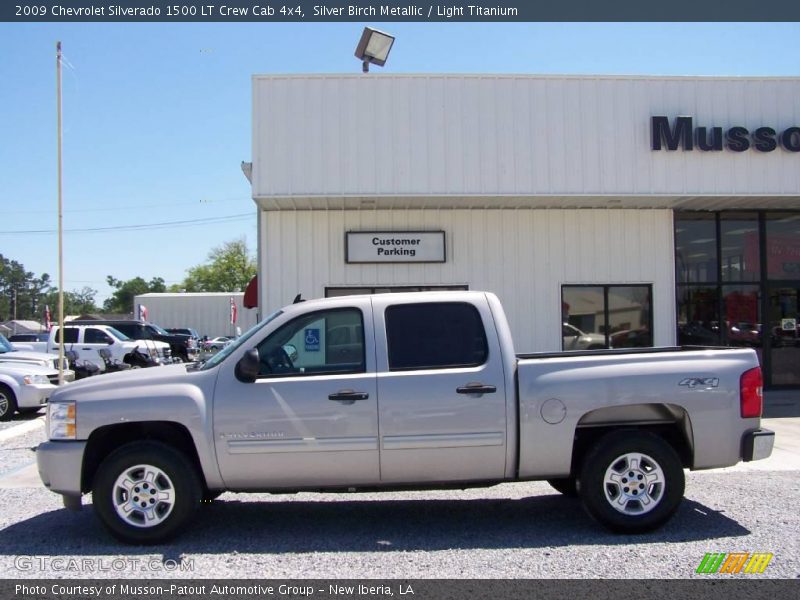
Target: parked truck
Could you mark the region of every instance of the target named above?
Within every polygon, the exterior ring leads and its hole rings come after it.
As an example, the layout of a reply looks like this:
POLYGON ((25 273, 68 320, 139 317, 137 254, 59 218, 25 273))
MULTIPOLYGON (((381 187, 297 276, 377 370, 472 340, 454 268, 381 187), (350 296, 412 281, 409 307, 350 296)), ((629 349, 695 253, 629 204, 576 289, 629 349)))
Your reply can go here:
MULTIPOLYGON (((113 327, 101 324, 79 325, 69 322, 63 329, 64 350, 76 353, 80 363, 92 363, 101 371, 105 371, 107 367, 106 360, 100 354, 101 350, 108 351, 111 364, 124 363, 129 355, 136 351, 147 355, 154 363, 163 364, 169 361, 169 344, 150 340, 133 340, 113 327)), ((52 327, 47 342, 29 342, 24 345, 43 352, 58 354, 61 342, 60 327, 52 327)))
POLYGON ((560 491, 579 494, 590 516, 616 532, 643 532, 660 526, 676 511, 684 492, 684 469, 711 469, 770 456, 775 434, 759 427, 762 405, 761 372, 752 349, 697 349, 667 348, 517 355, 501 304, 493 294, 481 292, 436 292, 343 297, 297 303, 276 312, 202 364, 173 365, 136 374, 122 373, 81 381, 53 393, 48 408, 49 440, 37 448, 38 469, 46 487, 63 496, 66 507, 80 509, 81 495, 92 491, 94 511, 111 534, 125 543, 157 543, 184 529, 198 506, 224 492, 362 491, 484 486, 513 481, 548 480, 560 491), (344 329, 355 332, 344 344, 333 333, 344 329))
POLYGON ((70 324, 81 325, 100 325, 109 326, 124 334, 131 339, 145 343, 154 344, 160 347, 167 347, 165 357, 171 361, 190 362, 197 359, 199 352, 197 344, 191 335, 171 334, 156 324, 134 320, 86 320, 74 320, 70 324))

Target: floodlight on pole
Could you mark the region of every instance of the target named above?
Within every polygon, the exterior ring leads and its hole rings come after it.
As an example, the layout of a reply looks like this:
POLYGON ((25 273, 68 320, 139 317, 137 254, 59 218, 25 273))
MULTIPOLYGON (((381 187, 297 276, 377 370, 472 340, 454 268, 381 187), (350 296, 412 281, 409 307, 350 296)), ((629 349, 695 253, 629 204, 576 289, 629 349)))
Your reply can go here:
POLYGON ((355 56, 362 61, 362 71, 367 74, 370 63, 383 67, 387 59, 395 38, 389 34, 369 27, 365 27, 356 49, 355 56))

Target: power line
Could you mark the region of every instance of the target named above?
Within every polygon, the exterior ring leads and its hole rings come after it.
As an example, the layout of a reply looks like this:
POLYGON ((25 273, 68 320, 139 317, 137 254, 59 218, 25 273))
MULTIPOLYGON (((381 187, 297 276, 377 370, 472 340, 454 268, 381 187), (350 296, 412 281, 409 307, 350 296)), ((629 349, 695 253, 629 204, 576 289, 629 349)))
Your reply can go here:
MULTIPOLYGON (((112 231, 129 231, 153 229, 160 229, 170 227, 181 227, 226 222, 231 222, 248 218, 253 219, 253 212, 219 217, 212 217, 201 219, 175 221, 143 224, 88 228, 65 229, 63 233, 92 233, 112 231)), ((28 230, 0 231, 0 235, 13 235, 54 234, 58 231, 54 229, 49 229, 45 230, 28 230)))
MULTIPOLYGON (((103 212, 112 211, 117 212, 135 210, 140 210, 144 208, 170 208, 182 206, 193 206, 240 202, 251 198, 238 197, 218 200, 208 200, 202 199, 198 201, 174 203, 167 205, 160 203, 119 206, 94 207, 74 209, 65 209, 63 213, 70 213, 103 212)), ((21 210, 3 211, 7 214, 49 214, 53 212, 51 209, 31 209, 29 210, 21 210)))

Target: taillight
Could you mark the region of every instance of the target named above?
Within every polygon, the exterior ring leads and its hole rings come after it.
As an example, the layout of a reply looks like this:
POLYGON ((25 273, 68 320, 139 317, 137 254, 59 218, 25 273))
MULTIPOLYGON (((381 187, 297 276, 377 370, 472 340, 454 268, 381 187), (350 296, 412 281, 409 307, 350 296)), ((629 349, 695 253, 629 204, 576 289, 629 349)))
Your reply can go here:
POLYGON ((757 418, 761 416, 763 404, 763 381, 760 367, 756 367, 743 373, 740 379, 740 405, 742 418, 757 418))

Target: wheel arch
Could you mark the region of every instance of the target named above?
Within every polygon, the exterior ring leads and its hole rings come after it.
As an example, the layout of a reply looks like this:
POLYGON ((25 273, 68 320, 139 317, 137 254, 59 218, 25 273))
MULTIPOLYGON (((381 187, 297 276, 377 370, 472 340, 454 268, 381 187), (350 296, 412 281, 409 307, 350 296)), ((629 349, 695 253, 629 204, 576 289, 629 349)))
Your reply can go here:
POLYGON ((81 491, 85 493, 91 490, 94 478, 103 459, 115 450, 129 443, 139 441, 158 441, 176 449, 184 454, 196 468, 197 474, 202 484, 206 486, 206 479, 193 438, 187 428, 179 423, 167 421, 144 421, 103 426, 93 431, 87 441, 81 472, 81 491))
POLYGON ((582 461, 588 451, 603 437, 609 433, 620 430, 647 431, 655 434, 664 439, 677 452, 684 468, 691 468, 693 464, 694 448, 691 418, 685 409, 677 405, 658 403, 642 403, 605 407, 587 412, 579 420, 576 425, 572 456, 571 471, 573 475, 579 472, 582 461))

